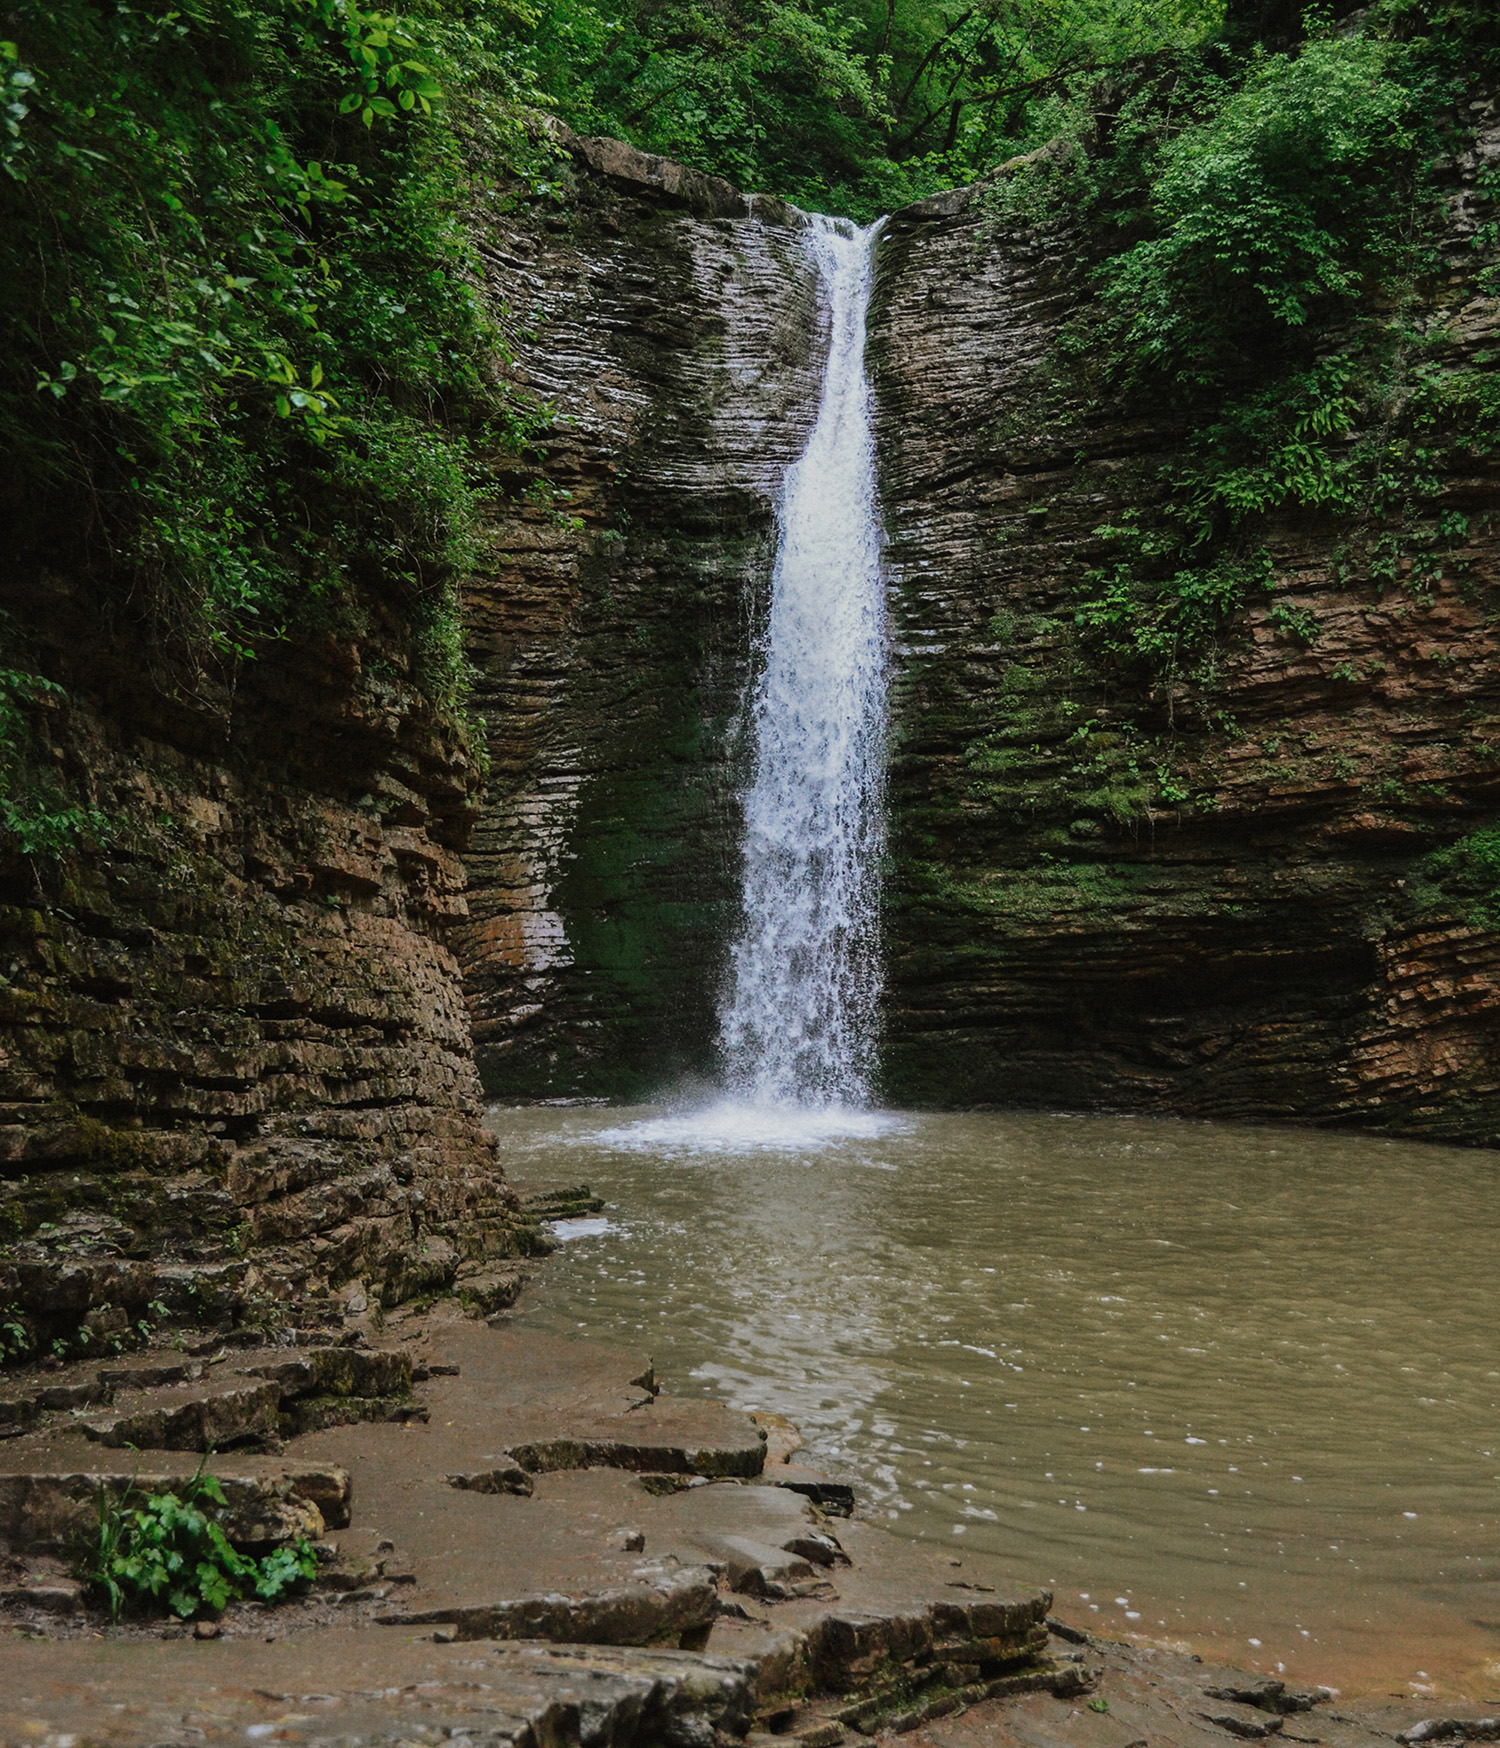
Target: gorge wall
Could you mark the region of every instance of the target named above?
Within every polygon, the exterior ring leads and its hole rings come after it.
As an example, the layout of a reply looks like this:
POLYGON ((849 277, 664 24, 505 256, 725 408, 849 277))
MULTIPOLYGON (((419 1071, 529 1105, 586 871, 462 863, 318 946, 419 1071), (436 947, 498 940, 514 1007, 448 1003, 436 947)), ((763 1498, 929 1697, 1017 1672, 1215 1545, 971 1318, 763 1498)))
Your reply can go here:
POLYGON ((796 210, 614 142, 568 137, 567 199, 538 213, 535 202, 483 225, 479 237, 492 297, 520 317, 514 374, 559 413, 533 475, 518 474, 489 534, 493 564, 467 591, 469 650, 477 671, 474 704, 487 725, 492 769, 469 860, 470 916, 455 936, 469 991, 477 1056, 487 1089, 503 1097, 635 1094, 713 1070, 717 997, 739 892, 739 794, 746 770, 743 704, 773 561, 776 488, 813 424, 826 335, 796 210))
MULTIPOLYGON (((1412 566, 1387 590, 1345 562, 1348 528, 1305 512, 1261 529, 1275 585, 1224 632, 1212 684, 1166 687, 1104 664, 1073 623, 1081 580, 1107 551, 1095 531, 1128 504, 1149 510, 1192 435, 1188 421, 1068 394, 1048 364, 1058 332, 1087 295, 1087 238, 998 231, 972 190, 898 212, 881 247, 869 332, 896 652, 883 1093, 895 1103, 1087 1105, 1252 1119, 1293 1115, 1486 1141, 1500 1137, 1500 941, 1481 915, 1423 875, 1424 857, 1494 819, 1500 788, 1496 468, 1480 456, 1440 484, 1441 509, 1465 514, 1469 533, 1433 581, 1412 566), (1317 628, 1310 642, 1283 629, 1288 605, 1317 628)), ((648 1092, 712 1070, 715 1002, 734 909, 743 698, 770 564, 777 479, 807 432, 824 342, 795 213, 607 141, 572 141, 569 197, 546 217, 501 221, 485 247, 494 292, 536 314, 517 367, 561 412, 534 484, 494 529, 495 566, 470 595, 471 643, 495 766, 470 862, 471 916, 459 935, 484 1080, 503 1097, 648 1092)), ((1494 339, 1496 304, 1478 290, 1476 175, 1500 153, 1493 111, 1479 109, 1476 151, 1449 167, 1448 234, 1417 325, 1445 335, 1443 368, 1472 368, 1494 339)))
POLYGON ((105 614, 95 581, 41 569, 10 577, 4 630, 32 667, 65 688, 42 712, 40 757, 103 818, 97 837, 56 864, 12 854, 0 863, 0 1295, 8 1350, 28 1351, 81 1325, 103 1339, 163 1315, 199 1323, 313 1321, 347 1283, 390 1302, 446 1286, 486 1256, 512 1253, 527 1233, 480 1124, 480 1097, 449 929, 464 912, 461 850, 471 824, 478 777, 461 730, 429 705, 412 679, 410 633, 381 601, 358 602, 362 629, 293 635, 238 668, 233 682, 175 669, 147 628, 124 613, 105 614))
MULTIPOLYGON (((1076 622, 1088 572, 1111 557, 1100 530, 1161 503, 1163 468, 1189 452, 1190 423, 1081 392, 1049 365, 1053 341, 1086 292, 1087 237, 998 231, 976 191, 958 191, 896 214, 883 250, 871 336, 899 678, 892 780, 893 870, 887 893, 887 1097, 923 1103, 1018 1102, 1248 1118, 1332 1119, 1477 1140, 1500 1139, 1500 935, 1424 876, 1423 858, 1495 818, 1500 782, 1500 467, 1438 428, 1427 439, 1443 470, 1424 513, 1467 523, 1434 560, 1421 528, 1303 511, 1266 517, 1250 536, 1270 554, 1270 583, 1225 630, 1211 675, 1192 683, 1133 678, 1099 659, 1076 622), (1401 554, 1388 587, 1368 562, 1381 547, 1401 554)), ((1500 310, 1481 278, 1490 259, 1474 177, 1500 159, 1497 105, 1475 104, 1475 148, 1445 168, 1445 226, 1411 323, 1426 368, 1454 374, 1485 367, 1500 310)))
MULTIPOLYGON (((37 756, 106 824, 57 866, 13 853, 0 869, 0 1311, 34 1343, 83 1324, 105 1335, 164 1308, 199 1321, 300 1318, 357 1289, 391 1301, 445 1287, 532 1240, 480 1126, 481 1087, 504 1099, 643 1094, 714 1073, 717 999, 737 912, 746 697, 772 567, 778 482, 813 421, 827 333, 798 212, 608 141, 564 140, 568 164, 539 198, 501 187, 473 221, 490 295, 517 334, 510 374, 558 412, 529 459, 498 459, 485 566, 465 585, 468 642, 491 767, 483 781, 464 730, 423 696, 411 629, 391 601, 360 598, 345 621, 275 639, 230 679, 172 666, 147 623, 63 567, 12 567, 5 581, 5 655, 62 686, 36 706, 37 756)), ((1249 1119, 1295 1116, 1488 1142, 1500 1139, 1500 941, 1481 904, 1432 874, 1430 853, 1494 822, 1500 805, 1500 483, 1493 460, 1452 447, 1436 503, 1467 522, 1438 567, 1409 552, 1388 587, 1347 561, 1346 529, 1308 512, 1264 527, 1276 584, 1224 630, 1212 682, 1170 686, 1109 667, 1074 621, 1082 580, 1105 552, 1097 530, 1128 504, 1150 510, 1190 425, 1073 393, 1050 365, 1055 337, 1087 293, 1077 237, 995 231, 983 201, 962 190, 896 214, 881 245, 869 328, 895 654, 882 1095, 894 1103, 1092 1106, 1249 1119)), ((1476 175, 1500 158, 1497 115, 1481 110, 1476 151, 1451 166, 1446 246, 1417 314, 1440 370, 1483 369, 1498 311, 1478 285, 1476 175)))

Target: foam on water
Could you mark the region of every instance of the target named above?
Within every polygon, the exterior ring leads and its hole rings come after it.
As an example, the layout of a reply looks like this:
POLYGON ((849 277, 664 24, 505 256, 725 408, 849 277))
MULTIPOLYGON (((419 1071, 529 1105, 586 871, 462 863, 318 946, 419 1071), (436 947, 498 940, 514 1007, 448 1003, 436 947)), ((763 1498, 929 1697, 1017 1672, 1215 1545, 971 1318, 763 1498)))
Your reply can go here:
POLYGON ((807 1106, 726 1099, 702 1108, 668 1114, 594 1132, 588 1143, 616 1150, 661 1153, 712 1153, 729 1154, 762 1151, 814 1151, 841 1141, 872 1139, 900 1128, 903 1120, 890 1114, 836 1105, 807 1106))

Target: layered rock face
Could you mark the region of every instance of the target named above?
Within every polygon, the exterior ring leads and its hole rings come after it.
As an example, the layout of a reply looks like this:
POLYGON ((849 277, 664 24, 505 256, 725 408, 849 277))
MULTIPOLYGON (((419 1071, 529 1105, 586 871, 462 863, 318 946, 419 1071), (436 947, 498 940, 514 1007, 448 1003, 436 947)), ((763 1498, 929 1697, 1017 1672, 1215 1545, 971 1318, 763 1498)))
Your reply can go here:
MULTIPOLYGON (((1422 858, 1493 820, 1500 797, 1500 471, 1491 455, 1452 462, 1421 514, 1448 521, 1443 541, 1377 518, 1359 527, 1308 512, 1271 518, 1253 536, 1270 554, 1273 586, 1226 628, 1210 678, 1169 686, 1106 666, 1075 623, 1088 572, 1111 558, 1100 528, 1161 501, 1161 469, 1188 454, 1191 423, 1071 396, 1048 365, 1049 348, 1085 293, 1078 238, 995 233, 978 200, 960 190, 897 214, 882 249, 871 339, 898 665, 891 791, 893 871, 887 894, 886 1096, 899 1102, 1089 1105, 1219 1117, 1339 1120, 1472 1140, 1500 1138, 1500 937, 1423 875, 1422 858), (1388 579, 1372 574, 1371 554, 1386 554, 1388 579)), ((1453 373, 1481 366, 1496 336, 1497 302, 1481 290, 1474 174, 1500 156, 1496 111, 1482 108, 1477 151, 1451 168, 1446 238, 1416 321, 1438 368, 1453 373)))
MULTIPOLYGON (((1423 876, 1423 858, 1493 819, 1500 783, 1494 468, 1484 459, 1441 483, 1435 512, 1467 517, 1467 533, 1437 566, 1411 546, 1386 588, 1348 559, 1352 531, 1367 552, 1388 529, 1287 515, 1260 529, 1276 583, 1225 629, 1209 681, 1168 686, 1106 665, 1074 623, 1085 574, 1109 558, 1099 527, 1161 500, 1161 469, 1189 452, 1192 418, 1069 399, 1050 363, 1054 339, 1087 294, 1082 238, 995 234, 979 203, 962 190, 896 214, 881 245, 869 338, 891 586, 895 686, 883 1091, 892 1102, 1097 1105, 1157 1112, 1352 1121, 1474 1140, 1500 1133, 1500 946, 1492 929, 1423 876)), ((814 415, 826 338, 797 214, 612 142, 572 140, 568 198, 482 227, 492 293, 527 320, 517 374, 560 411, 535 477, 493 527, 493 564, 467 606, 494 770, 470 860, 471 914, 458 939, 484 1082, 499 1097, 633 1094, 713 1071, 716 1002, 736 909, 746 699, 773 556, 776 490, 814 415)), ((1477 292, 1475 175, 1498 145, 1484 113, 1476 155, 1452 167, 1447 270, 1426 288, 1422 325, 1452 329, 1442 368, 1472 368, 1494 335, 1494 305, 1477 292)))
POLYGON ((479 1123, 480 1097, 456 963, 445 937, 463 913, 461 849, 471 824, 477 777, 463 737, 402 673, 401 639, 370 602, 368 635, 273 643, 228 686, 161 673, 162 657, 131 624, 101 620, 94 591, 50 575, 17 584, 6 604, 35 664, 68 690, 43 727, 54 768, 106 818, 100 843, 53 868, 18 857, 0 864, 0 1309, 34 1344, 84 1323, 102 1338, 161 1312, 202 1321, 305 1318, 345 1282, 361 1282, 390 1301, 451 1282, 467 1260, 514 1249, 521 1220, 479 1123))
POLYGON ((744 703, 774 555, 775 502, 783 469, 798 452, 813 421, 827 335, 797 211, 614 142, 564 138, 572 167, 565 201, 497 217, 478 232, 492 296, 517 318, 516 377, 558 412, 535 476, 516 475, 491 532, 492 564, 467 593, 470 656, 478 671, 474 702, 488 725, 491 767, 483 813, 468 857, 470 918, 458 931, 482 1077, 494 1094, 525 1097, 636 1093, 713 1069, 716 997, 737 908, 744 703))

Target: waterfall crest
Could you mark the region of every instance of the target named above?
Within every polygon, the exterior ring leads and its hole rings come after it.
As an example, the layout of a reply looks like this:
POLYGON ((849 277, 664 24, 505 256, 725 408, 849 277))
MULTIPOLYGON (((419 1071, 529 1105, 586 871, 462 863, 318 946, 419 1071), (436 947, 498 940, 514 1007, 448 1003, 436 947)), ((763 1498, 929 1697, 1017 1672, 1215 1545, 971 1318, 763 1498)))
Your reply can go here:
POLYGON ((879 988, 878 885, 883 826, 886 659, 871 397, 863 356, 877 225, 858 231, 845 222, 817 216, 807 236, 830 313, 831 334, 816 422, 804 452, 785 475, 779 511, 779 542, 753 712, 754 768, 745 808, 742 918, 719 1022, 728 1094, 751 1104, 811 1107, 862 1106, 869 1096, 879 988))

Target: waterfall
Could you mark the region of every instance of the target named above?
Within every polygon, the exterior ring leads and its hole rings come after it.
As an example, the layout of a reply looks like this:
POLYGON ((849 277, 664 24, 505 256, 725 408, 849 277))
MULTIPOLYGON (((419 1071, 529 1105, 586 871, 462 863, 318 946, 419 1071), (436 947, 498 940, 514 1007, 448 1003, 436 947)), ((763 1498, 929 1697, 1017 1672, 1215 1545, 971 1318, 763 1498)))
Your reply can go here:
POLYGON ((829 310, 831 334, 816 421, 805 450, 786 472, 779 508, 779 542, 753 712, 754 766, 745 806, 742 924, 733 948, 719 1030, 729 1096, 759 1106, 858 1107, 868 1100, 879 988, 878 864, 882 848, 886 657, 870 389, 863 359, 877 225, 858 231, 843 221, 816 216, 807 237, 829 310))

